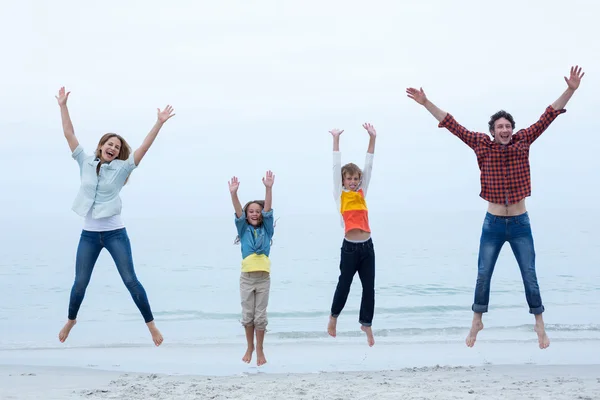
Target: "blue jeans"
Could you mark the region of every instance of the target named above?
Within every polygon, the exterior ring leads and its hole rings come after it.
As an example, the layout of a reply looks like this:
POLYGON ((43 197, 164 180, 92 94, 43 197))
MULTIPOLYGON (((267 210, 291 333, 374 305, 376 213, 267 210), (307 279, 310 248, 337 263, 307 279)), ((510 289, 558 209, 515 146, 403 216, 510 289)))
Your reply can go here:
POLYGON ((112 257, 119 273, 124 283, 141 313, 146 323, 153 321, 153 317, 146 293, 142 285, 138 280, 135 273, 130 242, 125 228, 103 232, 82 231, 76 255, 76 271, 75 280, 71 291, 68 314, 69 320, 75 320, 82 302, 96 262, 102 249, 106 248, 112 257))
POLYGON ((361 243, 356 243, 350 242, 344 239, 341 249, 340 270, 340 274, 337 286, 335 291, 331 309, 331 315, 337 318, 342 311, 347 300, 354 275, 358 272, 362 287, 362 295, 359 316, 359 323, 364 326, 371 326, 374 314, 375 296, 374 283, 375 285, 375 257, 373 243, 371 239, 361 243))
POLYGON ((540 314, 544 312, 540 291, 535 270, 535 255, 534 244, 528 213, 510 217, 498 216, 487 213, 484 220, 480 242, 478 265, 478 273, 472 311, 480 313, 488 312, 491 279, 499 253, 505 242, 509 242, 520 269, 530 313, 535 314, 540 314))

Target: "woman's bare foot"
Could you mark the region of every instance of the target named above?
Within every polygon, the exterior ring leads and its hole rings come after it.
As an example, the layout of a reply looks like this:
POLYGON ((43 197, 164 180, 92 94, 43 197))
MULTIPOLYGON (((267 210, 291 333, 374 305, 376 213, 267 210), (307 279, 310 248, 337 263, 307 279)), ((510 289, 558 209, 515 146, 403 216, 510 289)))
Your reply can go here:
POLYGON ((267 363, 263 350, 263 348, 257 346, 256 353, 257 351, 257 366, 261 366, 267 363))
POLYGON ((371 348, 375 343, 374 338, 372 331, 372 328, 369 326, 363 326, 365 325, 361 326, 361 330, 366 333, 368 342, 368 344, 371 348))
POLYGON ((336 332, 337 318, 332 316, 330 316, 328 325, 327 330, 328 334, 333 337, 336 337, 336 332))
POLYGON ((545 331, 545 328, 543 323, 539 324, 540 323, 536 323, 534 329, 538 336, 539 347, 540 349, 544 349, 548 348, 550 344, 550 340, 545 331))
POLYGON ((475 343, 477 338, 477 334, 484 328, 484 326, 480 318, 474 318, 473 323, 472 321, 472 326, 467 337, 465 341, 466 345, 471 348, 473 347, 475 343))
POLYGON ((252 359, 252 356, 254 351, 254 347, 248 347, 246 352, 242 359, 242 361, 246 363, 250 363, 252 359))
POLYGON ((76 324, 76 320, 68 320, 67 322, 61 330, 58 335, 60 343, 64 343, 68 336, 71 330, 75 325, 76 324))
POLYGON ((156 327, 154 321, 152 321, 147 323, 148 328, 152 336, 153 341, 156 346, 160 346, 161 345, 163 341, 163 337, 159 330, 156 327))

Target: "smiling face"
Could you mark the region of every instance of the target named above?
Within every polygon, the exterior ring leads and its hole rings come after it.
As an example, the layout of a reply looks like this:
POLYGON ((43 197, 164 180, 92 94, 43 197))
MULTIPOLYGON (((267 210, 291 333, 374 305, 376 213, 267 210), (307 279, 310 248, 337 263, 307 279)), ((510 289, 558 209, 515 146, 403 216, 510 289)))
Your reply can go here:
POLYGON ((515 125, 514 119, 507 111, 501 110, 494 114, 491 118, 488 124, 489 126, 489 130, 495 141, 503 145, 506 145, 510 143, 515 125))
POLYGON ((494 127, 492 133, 496 141, 504 145, 510 143, 513 132, 513 128, 511 123, 508 119, 504 118, 500 118, 494 122, 494 127))
POLYGON ((112 133, 108 133, 103 135, 98 144, 95 156, 100 159, 102 163, 107 163, 116 159, 123 160, 127 160, 130 155, 130 148, 126 141, 119 135, 112 133))
POLYGON ((116 136, 108 139, 99 149, 100 155, 100 159, 104 162, 109 162, 117 158, 120 152, 122 144, 120 140, 116 136))
POLYGON ((260 225, 262 222, 262 213, 263 207, 259 204, 255 202, 249 204, 246 208, 246 217, 249 224, 255 227, 260 225))

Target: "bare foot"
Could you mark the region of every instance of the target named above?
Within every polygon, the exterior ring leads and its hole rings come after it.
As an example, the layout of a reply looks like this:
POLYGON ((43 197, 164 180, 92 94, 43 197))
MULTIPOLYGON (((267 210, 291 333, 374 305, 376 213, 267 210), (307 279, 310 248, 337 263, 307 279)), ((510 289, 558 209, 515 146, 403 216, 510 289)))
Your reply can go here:
POLYGON ((544 349, 548 348, 550 344, 550 340, 545 331, 545 328, 543 324, 537 324, 537 322, 534 328, 538 336, 539 347, 540 349, 544 349))
POLYGON ((263 348, 259 347, 258 346, 256 350, 257 352, 257 366, 261 366, 267 363, 263 350, 263 348))
POLYGON ((71 330, 75 325, 76 324, 76 320, 68 320, 67 322, 61 330, 58 335, 60 343, 64 343, 68 336, 71 330))
POLYGON ((484 327, 483 323, 479 320, 474 320, 472 324, 472 326, 468 335, 465 341, 467 346, 471 348, 472 347, 473 347, 476 341, 477 337, 477 335, 484 327))
POLYGON ((337 318, 330 316, 328 325, 327 330, 329 335, 333 337, 336 337, 336 332, 337 318))
POLYGON ((156 327, 154 321, 150 321, 152 322, 147 323, 148 328, 152 336, 153 341, 156 346, 160 346, 161 345, 163 341, 163 337, 159 330, 156 327))
POLYGON ((252 347, 248 347, 246 352, 242 359, 242 361, 246 363, 250 363, 252 359, 252 355, 254 351, 254 348, 252 347))
POLYGON ((369 326, 361 326, 361 330, 366 333, 368 342, 368 344, 371 348, 375 343, 374 336, 373 337, 372 328, 369 326))

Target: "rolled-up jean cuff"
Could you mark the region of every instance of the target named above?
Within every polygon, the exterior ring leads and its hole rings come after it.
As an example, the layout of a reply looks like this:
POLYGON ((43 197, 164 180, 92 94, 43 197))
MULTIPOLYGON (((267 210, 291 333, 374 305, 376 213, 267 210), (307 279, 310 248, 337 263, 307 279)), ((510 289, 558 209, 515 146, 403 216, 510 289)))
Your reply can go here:
POLYGON ((530 307, 530 311, 529 309, 530 314, 539 315, 537 314, 542 314, 545 310, 544 306, 539 306, 541 307, 531 308, 530 307))
POLYGON ((372 325, 372 323, 368 323, 359 321, 359 323, 363 326, 367 327, 371 327, 372 325))
POLYGON ((488 305, 483 305, 473 304, 472 307, 472 311, 478 313, 484 313, 488 312, 488 305))

